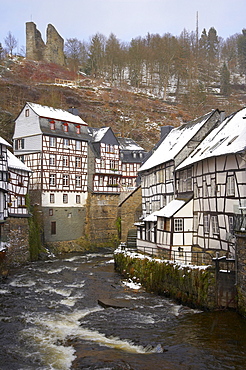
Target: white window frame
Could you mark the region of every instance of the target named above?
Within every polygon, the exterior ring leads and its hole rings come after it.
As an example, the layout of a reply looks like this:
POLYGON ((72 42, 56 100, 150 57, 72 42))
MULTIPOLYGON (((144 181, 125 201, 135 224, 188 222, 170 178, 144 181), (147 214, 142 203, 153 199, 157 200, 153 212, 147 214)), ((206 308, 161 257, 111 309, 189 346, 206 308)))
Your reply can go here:
POLYGON ((208 214, 204 214, 203 217, 203 221, 204 233, 208 234, 209 232, 209 219, 208 214))
POLYGON ((184 228, 184 225, 183 218, 174 218, 174 232, 183 232, 184 228))
POLYGON ((218 217, 217 215, 212 215, 211 218, 211 222, 212 232, 214 235, 218 235, 219 234, 219 230, 218 217))
POLYGON ((235 196, 235 176, 233 175, 231 175, 227 177, 227 185, 226 183, 227 191, 227 195, 230 196, 235 196))
POLYGON ((49 139, 49 146, 52 147, 56 147, 56 138, 52 136, 50 136, 49 139))
POLYGON ((66 174, 62 176, 64 177, 62 178, 63 182, 63 186, 69 186, 69 175, 66 174))
POLYGON ((81 176, 75 176, 75 186, 77 187, 81 187, 81 176))
POLYGON ((50 174, 49 177, 49 182, 50 186, 56 186, 56 174, 50 174))

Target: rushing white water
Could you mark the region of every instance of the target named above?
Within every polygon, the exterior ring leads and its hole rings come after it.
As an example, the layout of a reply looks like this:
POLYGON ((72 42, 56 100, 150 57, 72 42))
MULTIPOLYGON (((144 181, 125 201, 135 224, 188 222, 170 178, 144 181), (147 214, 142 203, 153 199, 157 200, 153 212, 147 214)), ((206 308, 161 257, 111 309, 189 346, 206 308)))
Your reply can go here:
POLYGON ((244 370, 246 354, 244 338, 246 329, 242 322, 229 325, 227 317, 223 320, 223 316, 216 321, 210 315, 206 321, 204 314, 199 311, 180 306, 165 298, 146 293, 140 285, 129 281, 125 284, 113 270, 112 256, 90 255, 69 255, 64 259, 57 258, 47 262, 43 261, 35 263, 19 270, 0 286, 0 370, 66 370, 79 369, 114 370, 139 369, 150 370, 154 368, 163 370, 190 369, 216 370, 223 367, 225 359, 229 367, 244 370), (98 303, 99 299, 126 301, 126 308, 117 309, 100 307, 98 303), (221 342, 211 346, 211 338, 216 338, 221 342), (231 329, 235 330, 226 337, 226 333, 231 329), (197 362, 194 366, 194 358, 197 362))

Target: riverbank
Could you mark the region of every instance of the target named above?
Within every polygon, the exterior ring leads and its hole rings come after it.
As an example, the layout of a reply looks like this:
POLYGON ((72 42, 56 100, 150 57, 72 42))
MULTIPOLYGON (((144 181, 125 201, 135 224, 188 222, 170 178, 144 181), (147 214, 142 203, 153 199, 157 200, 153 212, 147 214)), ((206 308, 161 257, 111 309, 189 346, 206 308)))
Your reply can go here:
POLYGON ((179 303, 192 307, 200 308, 204 310, 213 310, 217 308, 216 273, 215 267, 211 265, 205 266, 198 266, 186 265, 166 260, 163 260, 138 253, 117 248, 114 253, 115 269, 126 278, 139 282, 145 288, 147 292, 152 292, 173 299, 179 303))

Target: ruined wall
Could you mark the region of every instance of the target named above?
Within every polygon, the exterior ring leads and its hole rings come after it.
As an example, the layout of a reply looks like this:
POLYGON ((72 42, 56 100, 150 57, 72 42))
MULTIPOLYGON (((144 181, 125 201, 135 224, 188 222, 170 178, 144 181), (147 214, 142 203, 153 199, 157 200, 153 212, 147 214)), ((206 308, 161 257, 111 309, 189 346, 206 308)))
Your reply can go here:
POLYGON ((134 223, 138 221, 142 213, 142 196, 141 189, 139 186, 139 188, 135 190, 130 194, 128 196, 125 200, 120 203, 119 208, 119 216, 121 220, 121 241, 126 243, 128 232, 131 229, 135 229, 134 223))
POLYGON ((87 202, 87 209, 86 222, 85 233, 90 239, 93 243, 112 243, 113 240, 117 241, 118 235, 117 224, 118 210, 119 198, 119 194, 94 194, 92 193, 88 195, 87 202))
POLYGON ((36 27, 36 24, 33 22, 26 22, 26 58, 31 60, 44 61, 57 64, 63 66, 65 65, 65 57, 63 49, 64 49, 64 40, 59 34, 56 30, 54 26, 50 24, 47 27, 46 38, 47 40, 45 45, 40 32, 36 27))

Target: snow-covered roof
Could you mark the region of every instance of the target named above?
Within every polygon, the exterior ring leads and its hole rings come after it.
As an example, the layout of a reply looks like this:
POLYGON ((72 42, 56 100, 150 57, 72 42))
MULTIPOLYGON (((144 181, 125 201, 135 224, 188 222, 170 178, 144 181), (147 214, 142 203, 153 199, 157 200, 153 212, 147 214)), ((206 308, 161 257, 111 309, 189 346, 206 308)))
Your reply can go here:
POLYGON ((8 167, 14 169, 22 170, 24 171, 31 172, 33 171, 29 168, 13 154, 8 150, 7 151, 8 167))
POLYGON ((155 213, 156 216, 159 216, 169 218, 173 216, 186 202, 183 200, 174 199, 164 207, 155 213))
POLYGON ((177 128, 172 129, 160 145, 147 161, 141 166, 139 170, 140 172, 146 170, 150 169, 161 164, 171 160, 175 158, 176 156, 187 144, 201 128, 215 111, 213 111, 200 118, 196 120, 189 123, 183 125, 177 128))
POLYGON ((243 109, 235 113, 228 117, 204 139, 196 149, 176 168, 180 169, 199 161, 210 157, 219 156, 226 154, 242 152, 246 149, 246 108, 243 109))
POLYGON ((156 211, 152 213, 144 218, 143 221, 149 221, 153 222, 157 221, 156 211))
POLYGON ((76 123, 78 124, 87 125, 87 123, 85 122, 78 116, 61 109, 57 109, 50 107, 41 105, 34 103, 27 102, 27 104, 35 113, 41 117, 48 118, 50 118, 66 122, 76 123))
POLYGON ((12 147, 11 146, 6 140, 1 137, 0 138, 0 144, 4 145, 8 147, 12 147))
POLYGON ((94 142, 100 142, 106 133, 109 129, 109 127, 105 127, 101 128, 92 128, 92 137, 94 142))
POLYGON ((145 150, 132 139, 130 138, 125 138, 119 137, 121 138, 117 138, 120 145, 120 147, 122 150, 137 151, 141 151, 145 150))
POLYGON ((158 211, 155 211, 149 215, 144 218, 143 221, 150 221, 154 222, 157 221, 157 217, 164 217, 168 218, 172 217, 175 213, 181 209, 186 202, 185 200, 175 199, 169 203, 158 211))

